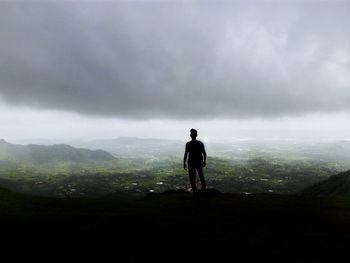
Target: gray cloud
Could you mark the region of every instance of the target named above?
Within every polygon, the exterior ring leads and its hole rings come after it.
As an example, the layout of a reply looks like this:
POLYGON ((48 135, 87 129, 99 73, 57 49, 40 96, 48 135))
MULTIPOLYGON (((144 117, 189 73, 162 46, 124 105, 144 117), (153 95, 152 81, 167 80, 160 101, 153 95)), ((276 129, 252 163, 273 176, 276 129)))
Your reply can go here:
POLYGON ((168 2, 94 2, 82 1, 44 2, 38 1, 16 2, 0 2, 0 96, 11 105, 22 105, 39 108, 74 111, 82 114, 134 118, 234 118, 297 115, 313 112, 330 112, 350 109, 350 4, 343 2, 302 2, 288 3, 266 2, 262 4, 253 3, 199 2, 184 3, 168 2))

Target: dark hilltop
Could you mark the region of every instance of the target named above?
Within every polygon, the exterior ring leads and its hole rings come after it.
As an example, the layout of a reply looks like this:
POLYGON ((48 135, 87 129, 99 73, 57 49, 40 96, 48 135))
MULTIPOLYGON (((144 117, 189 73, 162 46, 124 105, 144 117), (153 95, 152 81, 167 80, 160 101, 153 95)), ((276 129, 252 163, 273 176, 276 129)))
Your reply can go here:
POLYGON ((191 193, 181 190, 173 190, 155 194, 136 200, 118 200, 110 198, 47 198, 16 193, 5 189, 0 189, 1 246, 4 257, 8 253, 13 260, 23 258, 46 262, 55 260, 66 261, 126 262, 335 262, 342 256, 346 256, 350 237, 350 199, 339 199, 314 197, 310 195, 246 194, 224 194, 212 189, 199 193, 198 198, 194 200, 191 193))

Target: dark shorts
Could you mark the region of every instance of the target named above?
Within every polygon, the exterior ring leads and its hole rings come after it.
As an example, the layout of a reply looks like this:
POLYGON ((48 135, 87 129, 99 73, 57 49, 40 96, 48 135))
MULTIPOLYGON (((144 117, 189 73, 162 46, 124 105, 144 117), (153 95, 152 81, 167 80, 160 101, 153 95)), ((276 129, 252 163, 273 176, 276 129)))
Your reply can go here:
POLYGON ((195 176, 196 169, 198 174, 202 174, 203 172, 203 163, 190 163, 189 161, 188 166, 189 177, 190 176, 195 176))

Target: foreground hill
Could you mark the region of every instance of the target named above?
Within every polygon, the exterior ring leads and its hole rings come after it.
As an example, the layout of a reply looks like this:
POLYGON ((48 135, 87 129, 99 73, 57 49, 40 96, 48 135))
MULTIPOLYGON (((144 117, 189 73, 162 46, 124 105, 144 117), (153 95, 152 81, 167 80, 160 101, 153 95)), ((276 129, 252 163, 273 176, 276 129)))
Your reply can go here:
POLYGON ((346 171, 346 172, 331 176, 330 178, 312 186, 303 191, 302 194, 310 196, 321 197, 333 197, 350 198, 350 171, 346 171))
POLYGON ((199 196, 197 200, 193 199, 191 194, 184 191, 171 191, 150 195, 146 198, 132 201, 123 201, 112 199, 61 199, 38 197, 14 193, 5 189, 0 189, 0 213, 1 235, 0 248, 3 258, 9 253, 14 261, 22 256, 28 261, 31 257, 37 261, 50 262, 54 260, 81 262, 87 260, 97 262, 314 262, 337 262, 339 257, 347 255, 350 238, 350 202, 334 203, 325 199, 306 199, 298 196, 265 194, 257 195, 245 195, 223 194, 213 190, 199 196))
POLYGON ((32 163, 37 164, 60 162, 70 162, 85 163, 103 161, 110 161, 115 159, 111 154, 105 151, 101 150, 94 150, 94 151, 87 149, 75 148, 71 146, 63 144, 51 145, 52 146, 34 145, 18 145, 9 143, 4 140, 0 140, 0 160, 9 161, 24 162, 28 162, 32 163))

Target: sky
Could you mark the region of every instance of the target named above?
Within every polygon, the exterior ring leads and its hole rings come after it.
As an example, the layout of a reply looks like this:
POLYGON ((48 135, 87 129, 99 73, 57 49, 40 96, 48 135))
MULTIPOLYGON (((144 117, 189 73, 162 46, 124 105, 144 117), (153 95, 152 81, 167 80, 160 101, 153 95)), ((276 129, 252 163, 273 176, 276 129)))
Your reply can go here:
POLYGON ((350 1, 318 1, 314 0, 280 1, 257 0, 241 1, 93 1, 15 0, 0 2, 0 138, 16 141, 43 138, 59 140, 109 138, 128 136, 177 139, 187 139, 189 128, 198 128, 200 138, 219 140, 223 138, 318 138, 350 139, 350 1))

